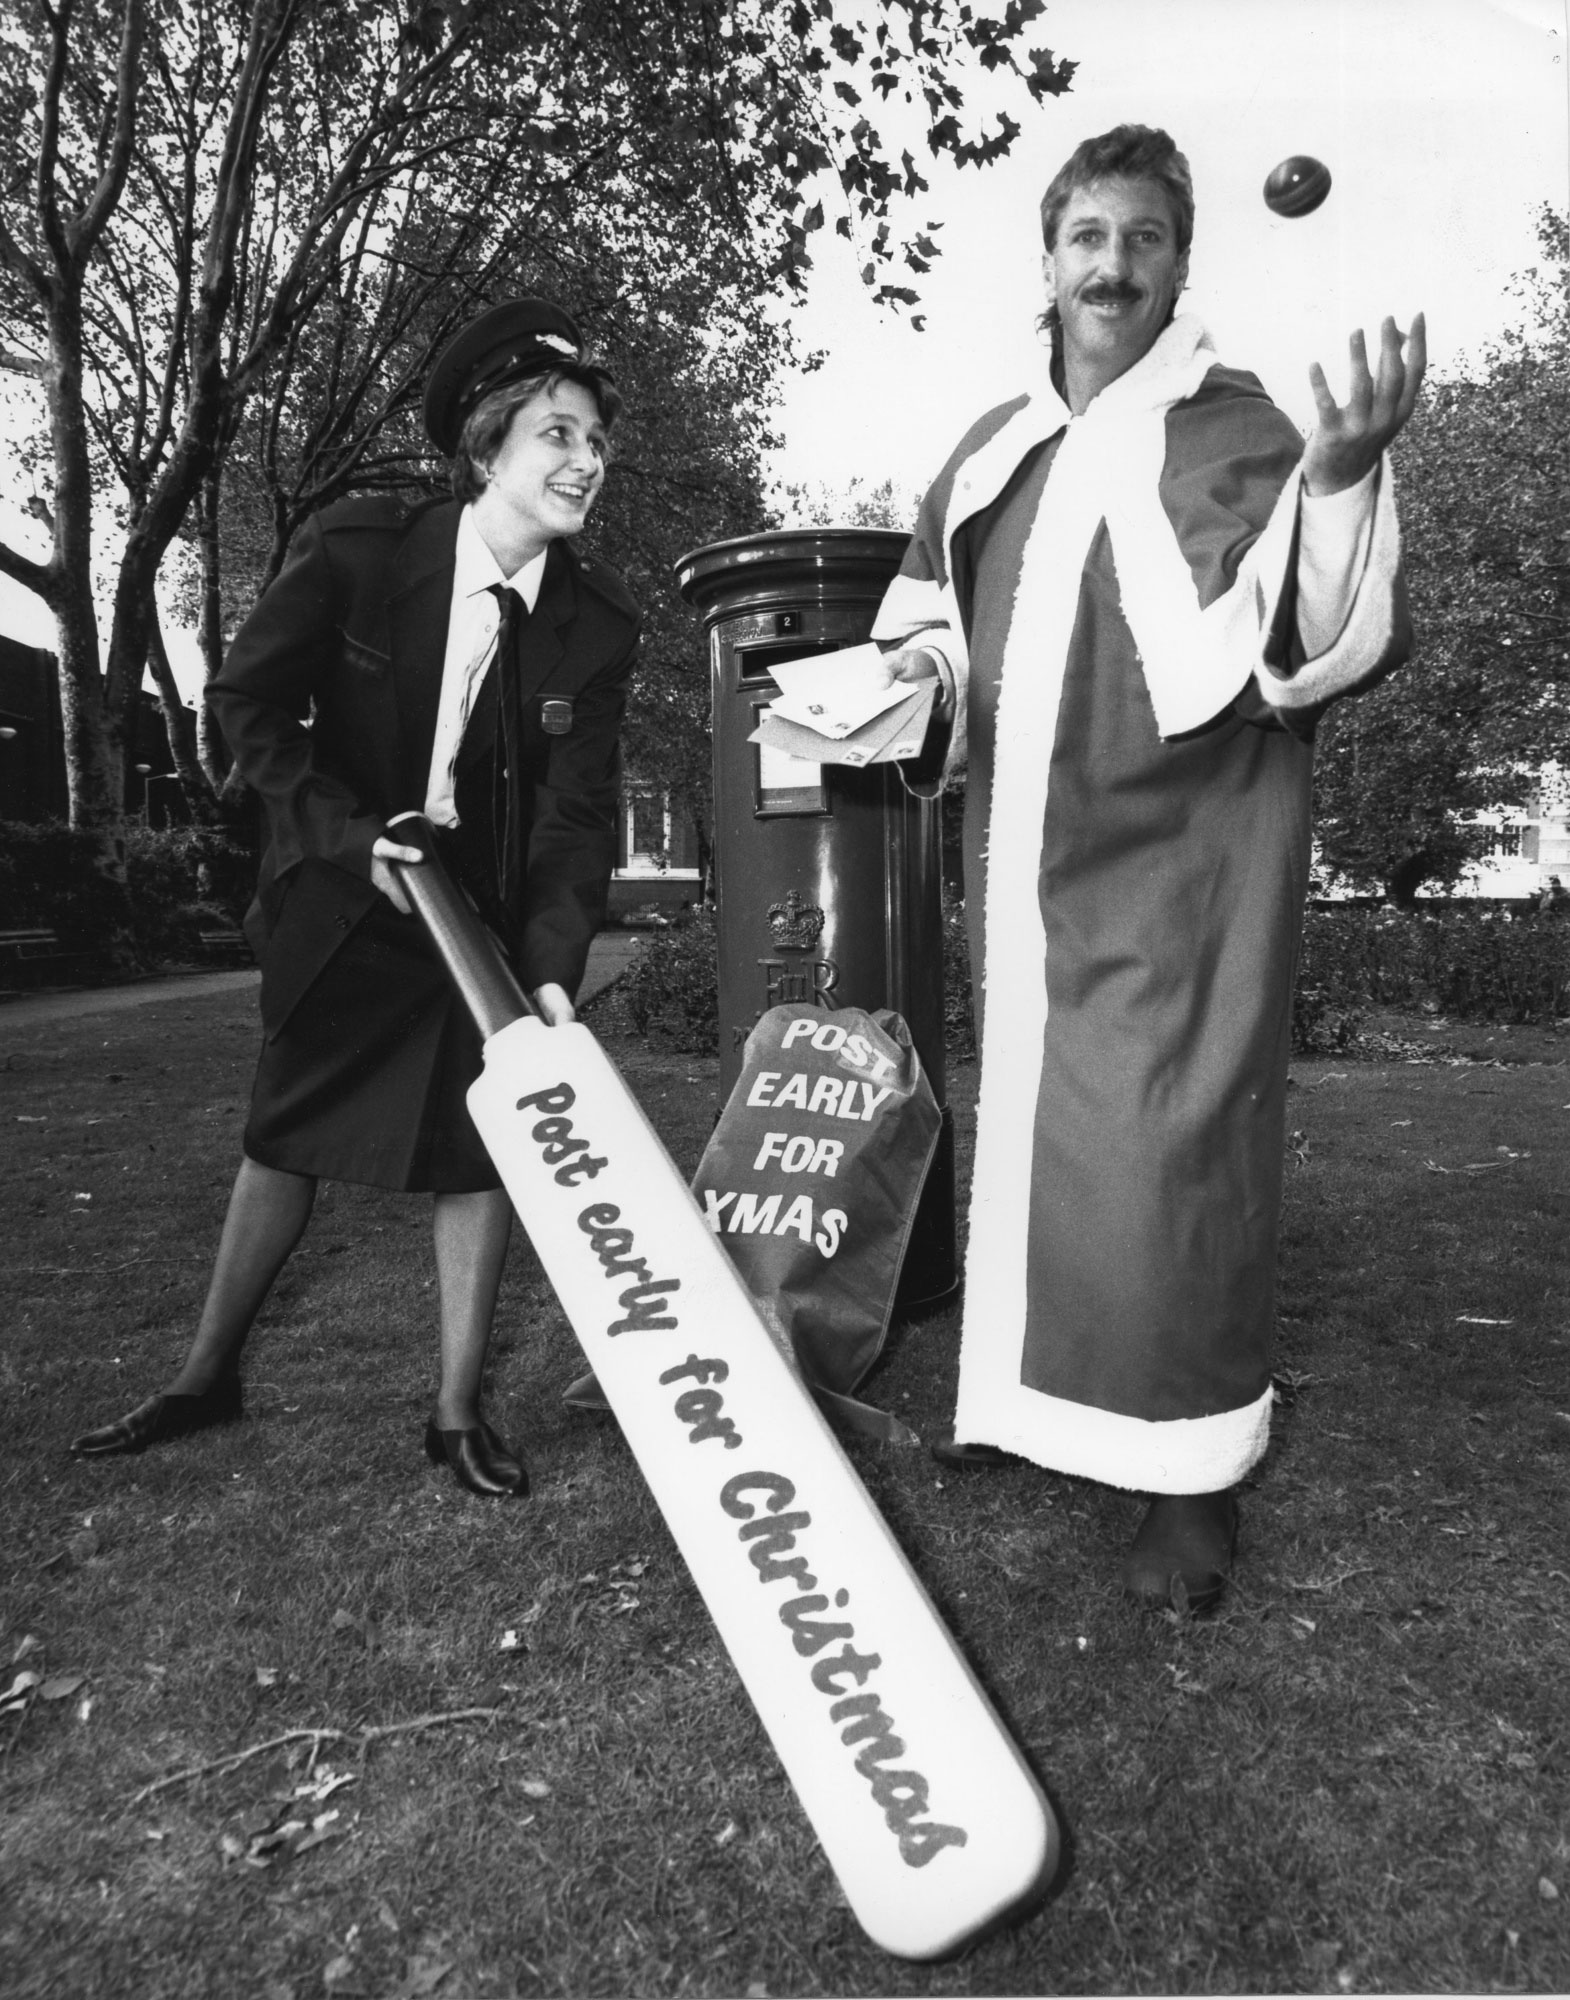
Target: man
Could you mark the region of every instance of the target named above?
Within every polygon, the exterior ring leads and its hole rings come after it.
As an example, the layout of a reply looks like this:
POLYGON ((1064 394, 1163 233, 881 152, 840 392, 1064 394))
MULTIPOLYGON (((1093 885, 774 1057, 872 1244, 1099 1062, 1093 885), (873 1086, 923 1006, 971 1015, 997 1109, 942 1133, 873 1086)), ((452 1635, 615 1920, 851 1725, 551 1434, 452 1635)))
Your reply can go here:
POLYGON ((1216 1601, 1230 1568, 1237 1522, 1233 1488, 1265 1452, 1292 972, 1308 868, 1312 725, 1328 701, 1371 683, 1405 656, 1409 639, 1386 446, 1412 411, 1425 364, 1421 318, 1404 342, 1387 320, 1375 375, 1354 336, 1350 402, 1339 408, 1314 367, 1318 424, 1306 448, 1252 376, 1221 366, 1199 322, 1174 312, 1187 272, 1194 206, 1187 163, 1164 132, 1126 125, 1080 146, 1043 199, 1052 379, 976 423, 926 497, 916 535, 875 627, 896 679, 941 676, 952 722, 949 768, 968 760, 964 865, 982 1064, 955 1440, 950 1456, 976 1461, 1006 1453, 1153 1496, 1122 1573, 1137 1597, 1194 1608, 1216 1601))
POLYGON ((262 1049, 241 1161, 203 1314, 184 1364, 164 1392, 73 1444, 82 1456, 132 1451, 240 1415, 239 1351, 256 1313, 307 1224, 321 1176, 432 1194, 440 1316, 440 1384, 424 1447, 470 1491, 495 1497, 528 1491, 523 1463, 483 1419, 479 1391, 512 1210, 466 1112, 464 1094, 481 1067, 478 1039, 390 867, 421 857, 384 830, 401 812, 424 810, 548 1023, 569 1022, 590 943, 602 920, 614 856, 618 731, 640 628, 637 608, 609 567, 580 558, 563 538, 581 530, 603 484, 608 433, 621 401, 568 315, 544 299, 521 299, 483 313, 440 356, 428 382, 424 414, 434 444, 454 459, 454 500, 413 507, 380 498, 345 501, 310 521, 229 650, 209 695, 241 771, 265 804, 269 839, 247 928, 262 968, 262 1049))

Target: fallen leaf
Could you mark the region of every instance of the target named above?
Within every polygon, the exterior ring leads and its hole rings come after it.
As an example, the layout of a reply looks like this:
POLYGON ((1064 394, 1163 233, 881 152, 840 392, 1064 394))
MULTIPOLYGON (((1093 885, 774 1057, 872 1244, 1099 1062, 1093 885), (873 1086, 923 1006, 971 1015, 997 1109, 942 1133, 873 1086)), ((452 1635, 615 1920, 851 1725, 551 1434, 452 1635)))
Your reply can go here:
POLYGON ((356 1782, 354 1774, 337 1772, 323 1765, 312 1778, 296 1787, 291 1796, 295 1800, 305 1800, 320 1804, 339 1790, 356 1782))
POLYGON ((40 1643, 33 1634, 25 1634, 18 1644, 12 1655, 12 1664, 17 1664, 39 1648, 40 1643))
POLYGON ((509 1628, 503 1632, 498 1644, 498 1650, 505 1652, 520 1650, 523 1644, 518 1631, 514 1628, 509 1628))
POLYGON ((42 1683, 38 1690, 39 1698, 45 1701, 55 1702, 67 1699, 85 1683, 86 1675, 81 1673, 54 1676, 42 1683))
POLYGON ((39 1685, 41 1676, 29 1670, 24 1670, 16 1675, 0 1696, 0 1714, 12 1713, 24 1707, 31 1690, 39 1685))
POLYGON ((273 1688, 278 1684, 280 1677, 280 1670, 274 1667, 268 1667, 258 1666, 255 1670, 255 1680, 258 1688, 264 1690, 273 1688))
POLYGON ((416 1956, 410 1962, 404 1981, 397 1990, 399 1994, 409 1996, 409 2000, 433 1992, 454 1969, 455 1961, 445 1958, 416 1956))
POLYGON ((302 1855, 331 1838, 341 1837, 343 1830, 333 1824, 341 1816, 336 1808, 315 1817, 308 1831, 295 1843, 292 1851, 296 1855, 302 1855))
POLYGON ((342 1954, 329 1962, 324 1968, 322 1976, 324 1984, 330 1989, 347 1981, 352 1977, 355 1969, 353 1960, 346 1954, 342 1954))
POLYGON ((1560 1893, 1558 1886, 1549 1877, 1545 1875, 1538 1878, 1537 1889, 1540 1898, 1546 1901, 1555 1901, 1559 1899, 1560 1893))
POLYGON ((520 1788, 525 1796, 538 1801, 552 1796, 552 1789, 548 1782, 541 1779, 525 1779, 520 1788))
POLYGON ((42 1123, 47 1122, 47 1117, 22 1114, 18 1114, 15 1122, 28 1123, 42 1123))

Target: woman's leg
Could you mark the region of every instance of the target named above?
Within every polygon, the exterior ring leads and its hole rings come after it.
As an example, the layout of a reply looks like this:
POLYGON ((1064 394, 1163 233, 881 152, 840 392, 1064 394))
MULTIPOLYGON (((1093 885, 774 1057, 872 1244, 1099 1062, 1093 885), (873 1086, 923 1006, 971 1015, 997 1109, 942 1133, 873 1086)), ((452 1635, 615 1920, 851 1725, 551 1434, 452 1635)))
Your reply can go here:
POLYGON ((182 1367, 164 1393, 196 1396, 211 1387, 215 1380, 235 1367, 245 1338, 274 1281, 300 1239, 312 1212, 317 1186, 315 1178, 272 1169, 246 1157, 237 1173, 201 1318, 182 1367))
POLYGON ((504 1189, 464 1194, 440 1194, 435 1197, 433 1225, 439 1296, 441 1379, 434 1420, 439 1430, 469 1430, 480 1424, 480 1389, 490 1332, 510 1235, 512 1208, 504 1189))

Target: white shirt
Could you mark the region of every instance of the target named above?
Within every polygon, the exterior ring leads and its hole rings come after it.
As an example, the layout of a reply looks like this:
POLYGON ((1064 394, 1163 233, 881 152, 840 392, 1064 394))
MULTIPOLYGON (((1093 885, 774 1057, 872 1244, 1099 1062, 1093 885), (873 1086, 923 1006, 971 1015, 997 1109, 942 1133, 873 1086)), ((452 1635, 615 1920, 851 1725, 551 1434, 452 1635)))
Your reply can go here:
POLYGON ((472 507, 466 505, 460 516, 456 541, 454 579, 441 686, 424 811, 434 825, 450 827, 459 823, 453 796, 455 765, 477 693, 495 651, 501 609, 492 591, 498 583, 517 592, 527 614, 537 602, 549 550, 545 550, 510 577, 504 576, 474 523, 472 507))

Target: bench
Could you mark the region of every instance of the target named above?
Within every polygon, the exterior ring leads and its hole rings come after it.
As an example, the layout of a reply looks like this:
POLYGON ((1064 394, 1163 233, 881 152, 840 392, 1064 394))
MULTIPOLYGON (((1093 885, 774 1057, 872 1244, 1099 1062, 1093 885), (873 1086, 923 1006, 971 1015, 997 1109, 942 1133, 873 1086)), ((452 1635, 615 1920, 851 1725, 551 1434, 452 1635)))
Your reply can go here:
POLYGON ((199 932, 199 941, 204 954, 237 965, 249 965, 254 961, 249 944, 241 928, 203 927, 199 932))
POLYGON ((95 955, 90 951, 63 948, 54 929, 45 926, 0 930, 0 989, 48 984, 59 974, 90 962, 95 955))

